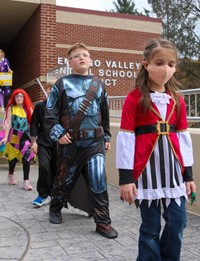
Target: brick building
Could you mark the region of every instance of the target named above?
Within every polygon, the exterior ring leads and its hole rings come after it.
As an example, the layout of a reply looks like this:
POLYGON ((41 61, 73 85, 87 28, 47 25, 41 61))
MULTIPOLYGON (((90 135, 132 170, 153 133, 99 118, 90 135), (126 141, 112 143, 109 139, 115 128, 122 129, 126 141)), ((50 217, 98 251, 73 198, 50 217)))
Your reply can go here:
POLYGON ((11 1, 0 0, 1 10, 0 37, 0 48, 6 52, 6 56, 10 61, 12 70, 14 71, 13 80, 13 88, 21 87, 27 91, 34 102, 43 98, 42 92, 36 81, 37 77, 44 85, 46 81, 47 72, 65 63, 67 48, 77 42, 82 42, 86 44, 90 50, 93 61, 93 65, 91 68, 91 73, 100 76, 104 81, 107 87, 108 95, 115 96, 119 96, 126 95, 133 87, 135 78, 142 59, 142 54, 144 46, 149 39, 160 37, 161 33, 161 20, 147 17, 96 11, 56 6, 56 0, 9 0, 11 1))

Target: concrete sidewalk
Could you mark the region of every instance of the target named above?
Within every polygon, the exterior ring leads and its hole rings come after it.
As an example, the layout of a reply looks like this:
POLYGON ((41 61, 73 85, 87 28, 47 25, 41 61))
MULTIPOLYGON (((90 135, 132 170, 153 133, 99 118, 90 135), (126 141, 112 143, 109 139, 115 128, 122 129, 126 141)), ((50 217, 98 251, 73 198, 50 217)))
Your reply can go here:
MULTIPOLYGON (((17 165, 16 174, 19 184, 20 185, 14 186, 7 185, 7 165, 0 165, 0 260, 22 260, 29 261, 33 260, 42 261, 53 261, 57 260, 74 261, 101 261, 105 260, 114 261, 121 261, 136 260, 137 252, 138 230, 139 232, 140 218, 139 211, 133 206, 129 206, 119 200, 119 188, 109 185, 110 209, 113 227, 119 232, 119 237, 113 240, 105 238, 95 232, 95 225, 93 219, 87 217, 87 214, 71 207, 62 210, 63 223, 59 225, 49 224, 48 217, 48 205, 36 209, 31 202, 37 195, 36 187, 37 175, 37 165, 31 166, 30 180, 33 186, 33 191, 24 191, 20 183, 22 184, 22 167, 17 165)), ((200 217, 188 213, 188 225, 185 231, 183 246, 181 257, 181 261, 200 261, 200 217)))

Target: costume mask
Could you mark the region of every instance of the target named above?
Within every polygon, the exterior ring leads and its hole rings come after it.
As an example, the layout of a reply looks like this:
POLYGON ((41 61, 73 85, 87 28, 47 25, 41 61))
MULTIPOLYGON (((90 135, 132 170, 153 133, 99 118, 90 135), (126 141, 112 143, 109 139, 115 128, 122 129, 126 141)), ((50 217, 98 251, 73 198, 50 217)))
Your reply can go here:
POLYGON ((171 67, 167 65, 158 66, 149 64, 146 66, 146 70, 148 71, 149 78, 157 84, 159 85, 166 84, 171 77, 172 77, 175 72, 175 66, 171 67))

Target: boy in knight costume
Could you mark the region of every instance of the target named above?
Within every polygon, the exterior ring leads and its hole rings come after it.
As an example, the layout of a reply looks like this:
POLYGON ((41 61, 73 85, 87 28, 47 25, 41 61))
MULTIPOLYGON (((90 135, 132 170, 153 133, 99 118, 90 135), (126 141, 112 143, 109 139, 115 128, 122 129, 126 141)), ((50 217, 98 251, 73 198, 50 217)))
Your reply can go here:
POLYGON ((120 130, 117 137, 117 147, 116 160, 120 178, 120 198, 131 204, 135 201, 136 205, 140 208, 142 223, 140 227, 139 246, 137 261, 148 261, 152 260, 161 261, 179 261, 182 243, 182 237, 183 231, 186 226, 186 210, 185 203, 188 197, 197 190, 193 179, 192 170, 193 158, 192 145, 190 135, 187 129, 186 110, 185 104, 183 99, 177 91, 178 84, 173 75, 176 68, 178 52, 175 46, 170 42, 164 39, 153 39, 146 46, 144 53, 144 60, 136 80, 136 88, 126 98, 123 109, 120 130), (165 227, 161 233, 161 203, 163 206, 163 211, 162 215, 165 221, 165 227))
POLYGON ((89 52, 87 48, 84 44, 78 43, 68 49, 69 66, 73 69, 73 74, 60 78, 53 87, 49 98, 47 102, 47 112, 46 117, 50 130, 50 136, 54 141, 58 141, 59 147, 59 159, 61 167, 60 174, 56 180, 55 188, 52 193, 52 197, 49 212, 49 219, 51 223, 58 224, 62 222, 61 209, 69 199, 71 193, 80 175, 84 176, 87 185, 88 193, 95 223, 96 223, 96 232, 108 238, 117 238, 117 233, 112 227, 109 212, 109 202, 107 188, 105 169, 105 152, 110 149, 110 143, 111 135, 109 129, 109 113, 107 95, 104 85, 100 80, 88 75, 88 71, 91 64, 91 60, 89 52))

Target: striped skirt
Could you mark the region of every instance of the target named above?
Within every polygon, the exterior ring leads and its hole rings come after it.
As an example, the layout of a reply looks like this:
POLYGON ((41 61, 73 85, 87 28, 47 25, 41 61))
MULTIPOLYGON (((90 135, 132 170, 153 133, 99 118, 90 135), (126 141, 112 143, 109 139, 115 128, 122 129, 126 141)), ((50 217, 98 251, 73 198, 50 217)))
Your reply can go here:
POLYGON ((180 164, 176 158, 171 147, 166 135, 161 135, 157 143, 153 152, 150 157, 144 170, 139 178, 136 183, 138 191, 138 196, 134 199, 138 199, 140 203, 143 200, 148 200, 150 201, 163 198, 169 199, 169 203, 171 198, 179 200, 180 196, 184 196, 187 198, 186 188, 184 183, 180 164))

